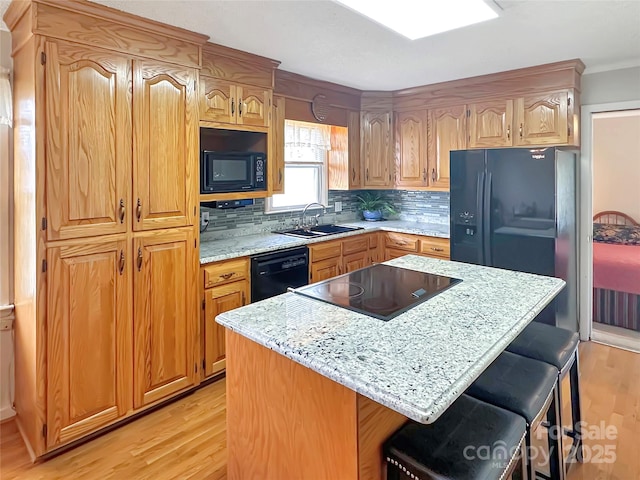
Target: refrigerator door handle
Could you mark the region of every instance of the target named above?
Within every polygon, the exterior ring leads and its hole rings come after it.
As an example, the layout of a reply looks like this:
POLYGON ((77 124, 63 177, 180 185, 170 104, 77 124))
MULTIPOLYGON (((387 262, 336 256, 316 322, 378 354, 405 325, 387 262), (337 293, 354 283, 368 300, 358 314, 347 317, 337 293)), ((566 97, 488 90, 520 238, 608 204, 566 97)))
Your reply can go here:
POLYGON ((492 185, 492 172, 487 172, 485 179, 484 191, 483 214, 482 223, 483 227, 484 265, 493 267, 491 245, 491 207, 492 185))
POLYGON ((477 184, 476 215, 476 224, 477 230, 476 234, 478 239, 478 247, 477 251, 478 255, 478 265, 485 265, 484 256, 484 234, 483 236, 484 228, 483 201, 484 197, 485 173, 480 171, 477 175, 477 184))

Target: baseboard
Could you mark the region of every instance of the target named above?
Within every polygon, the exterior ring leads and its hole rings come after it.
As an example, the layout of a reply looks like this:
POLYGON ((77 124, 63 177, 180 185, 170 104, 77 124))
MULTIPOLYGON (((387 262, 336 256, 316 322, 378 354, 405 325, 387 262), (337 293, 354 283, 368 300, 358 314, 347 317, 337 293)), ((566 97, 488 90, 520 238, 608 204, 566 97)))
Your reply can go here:
POLYGON ((630 351, 636 353, 640 353, 640 333, 635 331, 607 325, 594 323, 591 335, 591 340, 595 342, 600 343, 630 351))
POLYGON ((0 408, 0 422, 3 422, 12 419, 16 414, 14 410, 9 406, 5 406, 5 407, 0 408))
POLYGON ((37 458, 29 440, 23 429, 21 422, 19 417, 16 417, 16 424, 24 443, 30 457, 32 463, 36 463, 35 462, 37 458))

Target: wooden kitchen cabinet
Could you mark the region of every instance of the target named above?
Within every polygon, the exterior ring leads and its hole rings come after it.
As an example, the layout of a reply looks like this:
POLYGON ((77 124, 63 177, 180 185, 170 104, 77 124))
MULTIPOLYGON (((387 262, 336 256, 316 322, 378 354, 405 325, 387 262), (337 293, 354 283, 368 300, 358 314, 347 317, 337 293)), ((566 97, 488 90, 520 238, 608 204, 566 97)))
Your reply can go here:
POLYGON ((200 120, 237 125, 244 125, 266 127, 270 125, 272 90, 260 87, 239 84, 225 80, 201 75, 202 88, 200 94, 200 120))
POLYGON ((420 237, 419 246, 418 254, 446 259, 450 259, 450 242, 448 238, 430 237, 420 237))
POLYGON ((47 236, 49 241, 126 232, 130 209, 132 127, 131 122, 131 95, 129 88, 131 77, 131 60, 125 56, 97 48, 91 48, 56 40, 47 40, 44 45, 45 63, 45 83, 46 158, 47 236))
POLYGON ((391 143, 392 133, 391 116, 391 112, 363 112, 361 118, 361 159, 363 176, 362 181, 362 187, 366 188, 385 187, 392 185, 391 159, 392 158, 391 143))
POLYGON ((530 95, 516 99, 516 109, 515 118, 518 130, 513 143, 519 146, 554 145, 567 144, 570 135, 568 117, 569 92, 565 91, 545 94, 530 95))
POLYGON ((139 408, 193 386, 197 383, 198 365, 196 350, 199 333, 197 307, 197 250, 194 246, 194 237, 190 228, 163 232, 154 232, 134 239, 134 326, 134 407, 139 408))
POLYGON ((361 184, 360 139, 360 112, 350 111, 347 117, 347 127, 331 125, 331 148, 328 152, 327 167, 328 165, 328 184, 330 190, 351 190, 360 188, 361 184))
POLYGON ((469 128, 468 145, 469 148, 483 148, 508 147, 513 145, 513 100, 509 99, 474 103, 468 106, 469 113, 468 124, 469 128))
POLYGON ((310 283, 314 283, 340 275, 342 266, 342 256, 336 256, 336 257, 314 262, 310 264, 310 272, 309 279, 310 283))
POLYGON ((277 96, 273 98, 273 117, 270 136, 270 145, 271 151, 267 163, 267 168, 270 173, 269 178, 270 178, 268 187, 270 194, 284 193, 285 152, 285 142, 284 138, 285 130, 285 108, 286 106, 284 97, 277 96))
POLYGON ((448 190, 450 183, 450 151, 467 149, 467 109, 465 105, 449 107, 430 110, 430 129, 429 160, 427 169, 429 187, 448 190))
POLYGON ((405 255, 410 254, 433 257, 444 259, 449 259, 450 255, 449 239, 419 235, 408 234, 395 232, 387 232, 383 234, 384 236, 384 259, 385 261, 405 255))
POLYGON ((133 229, 138 231, 195 225, 196 213, 199 153, 196 86, 198 76, 196 70, 150 61, 135 60, 134 66, 133 109, 133 144, 134 148, 133 171, 133 182, 134 212, 133 229))
POLYGON ((358 252, 351 254, 343 256, 342 261, 342 273, 348 273, 365 267, 370 264, 370 259, 368 250, 358 252))
POLYGON ((395 120, 396 133, 395 138, 395 168, 396 174, 395 185, 399 187, 426 187, 428 183, 427 132, 427 110, 396 113, 395 120))
POLYGON ((118 239, 100 241, 90 240, 68 242, 64 245, 47 249, 47 257, 49 280, 47 284, 47 401, 46 412, 47 420, 46 445, 48 449, 75 440, 116 420, 132 408, 131 395, 131 318, 129 313, 131 298, 129 285, 131 269, 130 251, 126 239, 122 236, 118 239))
POLYGON ((215 317, 222 313, 245 305, 249 302, 250 292, 248 279, 205 289, 204 294, 204 376, 207 377, 219 373, 225 369, 225 328, 215 322, 215 317))
POLYGON ((360 112, 350 111, 348 114, 348 154, 349 176, 349 189, 357 189, 362 186, 361 173, 362 175, 360 135, 361 130, 360 125, 360 112))

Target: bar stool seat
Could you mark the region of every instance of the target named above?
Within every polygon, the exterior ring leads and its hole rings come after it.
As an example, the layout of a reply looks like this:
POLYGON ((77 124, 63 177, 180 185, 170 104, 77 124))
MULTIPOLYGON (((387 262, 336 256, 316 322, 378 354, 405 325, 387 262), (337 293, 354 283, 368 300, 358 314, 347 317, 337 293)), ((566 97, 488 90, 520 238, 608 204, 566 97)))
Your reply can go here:
MULTIPOLYGON (((546 417, 548 424, 547 438, 549 454, 550 479, 555 480, 562 480, 564 474, 560 440, 555 433, 560 424, 558 402, 558 370, 552 365, 505 351, 481 374, 465 393, 483 401, 521 415, 527 421, 527 430, 525 440, 528 452, 531 445, 531 435, 546 417)), ((536 479, 536 473, 530 458, 527 458, 528 476, 532 479, 536 479)))
POLYGON ((432 424, 427 425, 411 422, 404 425, 386 441, 383 450, 387 464, 387 480, 404 479, 472 480, 470 479, 497 480, 503 478, 519 466, 524 469, 523 465, 516 462, 520 459, 518 453, 523 444, 526 430, 526 422, 519 415, 486 403, 466 395, 462 395, 432 424), (492 449, 490 456, 483 450, 477 451, 479 447, 492 449))
MULTIPOLYGON (((582 420, 581 411, 579 369, 579 335, 571 331, 537 322, 531 322, 521 333, 506 349, 510 352, 555 366, 558 372, 558 386, 559 405, 564 405, 561 385, 564 378, 568 375, 570 381, 571 419, 572 428, 567 430, 563 429, 564 433, 572 439, 572 446, 565 464, 565 470, 569 468, 574 461, 583 462, 583 445, 581 428, 582 420)), ((562 408, 559 408, 560 424, 565 425, 562 408)))
POLYGON ((528 325, 512 343, 507 347, 507 351, 526 357, 548 363, 555 366, 561 372, 571 359, 579 343, 579 336, 576 332, 572 332, 564 329, 551 326, 537 322, 533 322, 528 325))
POLYGON ((508 352, 503 352, 480 376, 468 389, 466 393, 474 397, 497 406, 507 409, 524 417, 529 425, 533 422, 542 410, 550 395, 554 390, 557 379, 557 370, 550 365, 508 352))

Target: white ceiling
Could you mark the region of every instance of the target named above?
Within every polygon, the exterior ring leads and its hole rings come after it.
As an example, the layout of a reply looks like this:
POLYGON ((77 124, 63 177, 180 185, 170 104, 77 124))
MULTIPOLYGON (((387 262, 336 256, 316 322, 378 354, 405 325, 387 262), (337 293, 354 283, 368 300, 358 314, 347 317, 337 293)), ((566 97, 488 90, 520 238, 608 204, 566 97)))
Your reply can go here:
MULTIPOLYGON (((640 65, 640 0, 497 0, 502 12, 498 19, 422 39, 411 41, 332 1, 323 0, 95 0, 102 4, 208 35, 211 41, 282 61, 281 69, 366 90, 390 90, 450 80, 581 57, 590 72, 640 65)), ((0 11, 4 11, 9 1, 0 0, 0 11)), ((431 2, 437 9, 437 2, 450 0, 415 0, 431 2)))

